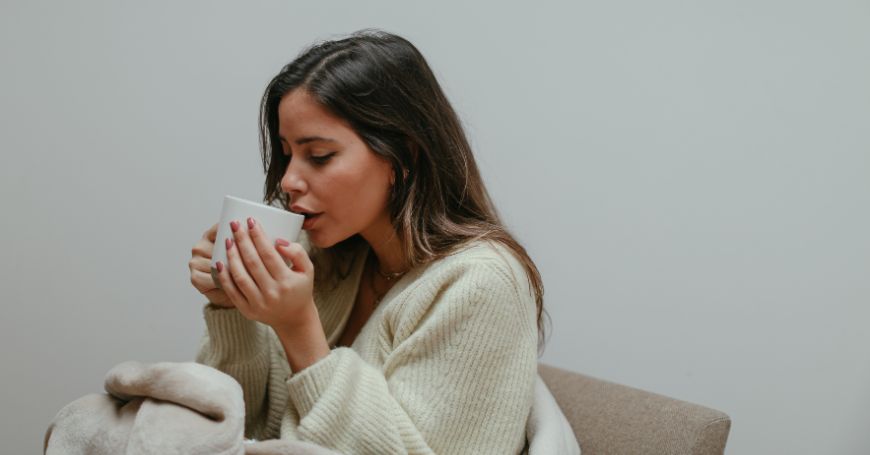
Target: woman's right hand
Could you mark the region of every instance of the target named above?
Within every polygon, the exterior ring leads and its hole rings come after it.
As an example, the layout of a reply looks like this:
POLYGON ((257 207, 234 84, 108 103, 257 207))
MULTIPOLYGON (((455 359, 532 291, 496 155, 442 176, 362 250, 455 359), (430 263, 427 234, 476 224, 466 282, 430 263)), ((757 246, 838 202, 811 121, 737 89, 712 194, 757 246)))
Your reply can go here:
POLYGON ((225 308, 235 308, 232 302, 223 290, 218 288, 211 274, 211 265, 212 253, 217 232, 218 224, 215 224, 205 232, 203 236, 195 245, 192 250, 192 258, 189 263, 189 267, 191 272, 191 284, 214 305, 225 308))

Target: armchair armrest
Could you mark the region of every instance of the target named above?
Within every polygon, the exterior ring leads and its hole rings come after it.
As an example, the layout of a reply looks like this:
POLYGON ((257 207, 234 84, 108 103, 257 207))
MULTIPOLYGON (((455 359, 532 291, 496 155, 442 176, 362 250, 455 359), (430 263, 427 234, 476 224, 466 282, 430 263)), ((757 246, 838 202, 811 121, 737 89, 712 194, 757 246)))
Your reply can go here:
POLYGON ((702 455, 723 454, 731 424, 731 418, 721 411, 546 365, 539 363, 539 373, 570 423, 579 442, 583 455, 608 454, 681 454, 702 455))

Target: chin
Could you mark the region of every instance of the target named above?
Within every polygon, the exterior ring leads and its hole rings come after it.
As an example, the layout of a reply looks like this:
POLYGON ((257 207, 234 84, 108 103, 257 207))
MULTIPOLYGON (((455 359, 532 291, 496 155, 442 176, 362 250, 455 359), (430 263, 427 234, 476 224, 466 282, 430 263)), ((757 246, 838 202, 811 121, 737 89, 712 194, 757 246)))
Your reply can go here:
POLYGON ((319 234, 315 232, 308 231, 309 242, 318 248, 323 249, 331 248, 336 245, 349 240, 357 235, 356 233, 339 237, 331 236, 332 237, 325 236, 321 233, 319 234))
POLYGON ((310 243, 318 248, 323 249, 331 248, 331 247, 340 242, 332 238, 327 237, 314 231, 307 231, 308 237, 310 243))
POLYGON ((314 246, 320 249, 327 248, 332 245, 325 243, 323 238, 314 233, 310 231, 306 231, 309 243, 314 246))

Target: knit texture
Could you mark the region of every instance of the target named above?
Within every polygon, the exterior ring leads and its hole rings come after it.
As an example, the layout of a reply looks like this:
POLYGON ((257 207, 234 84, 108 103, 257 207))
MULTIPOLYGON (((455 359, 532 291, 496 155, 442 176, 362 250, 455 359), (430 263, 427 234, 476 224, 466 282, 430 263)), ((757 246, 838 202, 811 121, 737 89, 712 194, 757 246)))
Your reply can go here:
MULTIPOLYGON (((312 442, 348 454, 388 454, 520 453, 526 441, 526 422, 533 402, 537 363, 537 335, 535 299, 522 266, 505 247, 489 242, 478 242, 453 255, 410 270, 387 292, 350 347, 333 348, 328 356, 299 372, 291 372, 282 346, 271 326, 245 319, 237 309, 222 309, 209 303, 202 309, 207 327, 195 360, 227 373, 239 382, 244 393, 246 416, 245 436, 261 440, 279 438, 312 442)), ((335 285, 317 276, 327 270, 315 261, 315 303, 330 346, 337 342, 350 315, 370 247, 362 243, 349 260, 350 274, 335 285)), ((299 241, 310 251, 304 231, 299 241)))

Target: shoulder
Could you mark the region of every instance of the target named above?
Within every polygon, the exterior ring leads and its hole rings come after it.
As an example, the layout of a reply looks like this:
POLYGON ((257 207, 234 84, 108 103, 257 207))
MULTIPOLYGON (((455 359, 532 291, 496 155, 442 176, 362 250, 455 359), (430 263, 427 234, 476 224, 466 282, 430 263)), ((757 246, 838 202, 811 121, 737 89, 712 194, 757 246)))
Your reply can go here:
POLYGON ((492 241, 477 241, 466 246, 446 257, 434 262, 425 270, 420 279, 425 280, 455 282, 460 285, 481 287, 504 286, 509 286, 518 297, 531 296, 526 269, 517 257, 515 252, 500 242, 492 241))
POLYGON ((536 300, 530 286, 528 276, 522 264, 510 249, 499 243, 488 241, 479 241, 463 247, 454 253, 430 263, 417 270, 405 289, 397 297, 396 316, 402 319, 411 314, 411 321, 432 312, 447 312, 458 311, 462 313, 484 306, 493 309, 499 307, 514 313, 527 315, 533 320, 536 313, 536 300))
POLYGON ((523 266, 511 249, 499 243, 481 241, 464 247, 450 255, 426 265, 422 270, 418 270, 406 289, 399 293, 385 315, 393 324, 393 332, 397 339, 404 339, 424 327, 437 327, 444 324, 452 326, 475 327, 474 332, 494 330, 528 335, 529 340, 535 339, 536 327, 536 299, 530 288, 528 276, 523 266))

